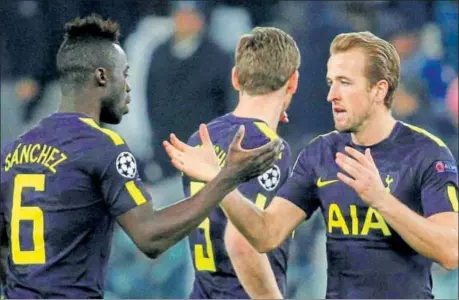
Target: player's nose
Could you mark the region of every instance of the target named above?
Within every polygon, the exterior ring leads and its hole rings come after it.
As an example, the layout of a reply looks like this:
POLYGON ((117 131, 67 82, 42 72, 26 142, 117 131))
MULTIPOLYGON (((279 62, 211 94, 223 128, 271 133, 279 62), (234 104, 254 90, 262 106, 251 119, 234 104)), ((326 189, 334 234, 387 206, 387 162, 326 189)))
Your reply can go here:
POLYGON ((333 85, 331 85, 329 89, 329 91, 327 97, 327 102, 331 102, 330 103, 334 101, 339 100, 339 94, 337 88, 333 85))

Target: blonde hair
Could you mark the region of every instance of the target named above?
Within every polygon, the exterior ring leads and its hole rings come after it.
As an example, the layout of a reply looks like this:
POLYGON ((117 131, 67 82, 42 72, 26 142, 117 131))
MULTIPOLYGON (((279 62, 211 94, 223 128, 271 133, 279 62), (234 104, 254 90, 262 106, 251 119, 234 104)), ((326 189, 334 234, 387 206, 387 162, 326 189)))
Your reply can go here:
POLYGON ((392 106, 394 94, 398 86, 400 77, 400 58, 394 46, 390 43, 367 31, 363 32, 342 33, 336 36, 330 46, 330 55, 346 51, 357 48, 362 49, 366 55, 366 68, 365 73, 371 87, 381 80, 386 80, 389 86, 387 94, 384 100, 385 106, 389 108, 392 106))
POLYGON ((255 27, 250 34, 246 34, 241 37, 237 46, 235 56, 235 62, 238 79, 241 91, 245 91, 250 95, 263 95, 280 89, 287 82, 290 77, 300 66, 300 53, 296 44, 293 38, 282 30, 271 27, 255 27))

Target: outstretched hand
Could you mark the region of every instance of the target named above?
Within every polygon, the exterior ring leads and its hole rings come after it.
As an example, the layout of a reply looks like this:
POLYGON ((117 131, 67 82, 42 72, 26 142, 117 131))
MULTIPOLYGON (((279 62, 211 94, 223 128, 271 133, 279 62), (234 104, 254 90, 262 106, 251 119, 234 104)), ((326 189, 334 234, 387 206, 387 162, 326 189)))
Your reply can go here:
MULTIPOLYGON (((188 176, 198 180, 209 182, 218 174, 221 169, 206 125, 202 123, 199 128, 199 134, 202 142, 202 146, 194 147, 185 144, 172 133, 170 137, 170 142, 164 140, 163 145, 170 158, 174 167, 183 172, 188 176)), ((283 150, 282 140, 276 139, 261 147, 249 150, 243 149, 241 145, 245 132, 245 127, 241 125, 233 139, 232 143, 230 144, 225 167, 236 181, 244 182, 261 174, 272 166, 279 154, 283 150)))
POLYGON ((201 146, 192 147, 183 142, 172 133, 170 136, 170 142, 166 141, 163 142, 163 146, 169 156, 174 167, 188 176, 195 179, 207 182, 211 180, 219 173, 220 169, 218 158, 214 150, 213 144, 210 138, 206 124, 201 124, 199 128, 199 134, 202 142, 201 146))
POLYGON ((249 150, 242 148, 241 144, 245 134, 245 127, 241 125, 235 135, 231 144, 230 144, 225 167, 229 168, 236 174, 240 182, 244 182, 261 174, 271 167, 283 149, 282 140, 278 138, 271 141, 267 144, 257 148, 249 150))

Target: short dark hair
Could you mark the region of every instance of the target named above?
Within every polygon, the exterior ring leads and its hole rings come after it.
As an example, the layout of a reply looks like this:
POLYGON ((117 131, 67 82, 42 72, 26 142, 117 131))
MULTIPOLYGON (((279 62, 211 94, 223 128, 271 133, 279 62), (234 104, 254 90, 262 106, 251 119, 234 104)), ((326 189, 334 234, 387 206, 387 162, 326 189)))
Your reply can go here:
POLYGON ((92 14, 83 18, 77 18, 65 24, 65 30, 64 39, 57 54, 56 62, 60 80, 62 84, 81 84, 87 79, 87 75, 99 67, 113 67, 113 59, 111 59, 115 53, 112 44, 119 44, 120 29, 117 23, 108 19, 104 20, 98 15, 92 14))

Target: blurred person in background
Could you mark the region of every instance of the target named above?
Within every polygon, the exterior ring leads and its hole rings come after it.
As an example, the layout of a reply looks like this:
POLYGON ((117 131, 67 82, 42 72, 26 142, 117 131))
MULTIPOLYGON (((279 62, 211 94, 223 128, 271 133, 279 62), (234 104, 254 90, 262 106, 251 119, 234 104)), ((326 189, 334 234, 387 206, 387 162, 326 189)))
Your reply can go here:
POLYGON ((458 101, 459 103, 458 96, 458 77, 456 77, 450 84, 448 88, 446 99, 446 105, 448 109, 449 117, 451 118, 452 122, 456 128, 457 130, 458 126, 458 101))
MULTIPOLYGON (((330 3, 319 1, 306 1, 302 3, 303 5, 303 11, 299 20, 300 24, 294 23, 284 23, 286 27, 292 26, 290 32, 297 42, 302 55, 302 62, 299 71, 301 75, 299 78, 299 88, 296 95, 297 101, 293 101, 289 110, 289 118, 290 122, 287 127, 281 124, 279 128, 280 135, 291 142, 292 154, 295 158, 307 142, 317 135, 322 132, 331 130, 333 127, 333 119, 329 112, 329 105, 322 99, 326 98, 328 89, 326 83, 323 79, 326 74, 326 70, 322 67, 326 64, 328 57, 327 47, 336 35, 342 32, 350 31, 352 29, 349 24, 336 22, 337 14, 336 10, 333 6, 334 3, 330 3), (304 20, 307 20, 307 24, 303 26, 304 20)), ((289 2, 293 10, 298 10, 296 2, 289 2)))
POLYGON ((206 21, 203 13, 205 2, 191 1, 178 1, 172 3, 174 26, 174 35, 153 52, 149 70, 147 86, 147 106, 153 137, 153 163, 146 169, 146 176, 152 181, 169 177, 178 173, 170 164, 168 156, 160 145, 160 141, 167 139, 170 132, 175 132, 180 138, 185 138, 191 135, 196 127, 202 122, 207 122, 226 112, 229 106, 229 95, 230 91, 229 77, 231 66, 231 57, 209 39, 206 27, 206 21))
POLYGON ((1 117, 2 121, 1 132, 2 147, 23 131, 25 124, 29 119, 31 109, 39 99, 48 73, 46 57, 49 51, 48 38, 49 32, 45 25, 44 12, 45 8, 43 3, 39 1, 21 1, 7 0, 2 2, 2 17, 0 21, 2 26, 1 59, 1 117))

